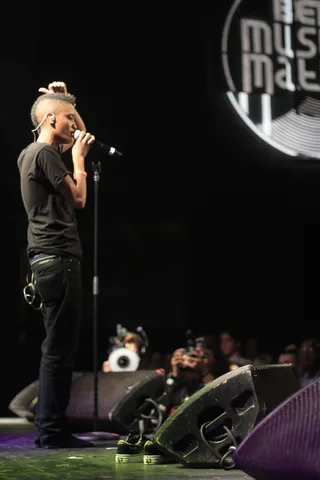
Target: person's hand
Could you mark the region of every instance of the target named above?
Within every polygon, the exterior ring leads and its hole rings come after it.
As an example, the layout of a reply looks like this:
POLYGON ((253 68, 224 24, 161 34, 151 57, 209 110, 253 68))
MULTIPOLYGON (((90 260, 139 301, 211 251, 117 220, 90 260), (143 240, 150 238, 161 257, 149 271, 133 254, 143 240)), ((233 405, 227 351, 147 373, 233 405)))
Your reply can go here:
POLYGON ((105 373, 111 372, 111 370, 110 365, 108 360, 107 360, 103 362, 102 368, 103 372, 107 372, 105 373))
MULTIPOLYGON (((72 153, 73 161, 75 169, 76 169, 80 166, 77 164, 79 157, 86 157, 87 153, 89 152, 91 144, 95 141, 95 136, 89 133, 90 132, 81 131, 79 135, 72 148, 72 153)), ((81 165, 80 168, 81 170, 81 165)))
POLYGON ((184 367, 188 367, 192 369, 194 371, 201 371, 203 363, 202 357, 201 359, 199 355, 199 354, 195 349, 192 355, 193 356, 186 355, 188 354, 183 354, 182 359, 184 367))
POLYGON ((67 94, 67 87, 65 83, 63 82, 59 82, 55 81, 55 82, 50 83, 47 88, 43 87, 40 87, 38 90, 39 92, 47 94, 48 93, 60 93, 67 94))
POLYGON ((173 354, 171 358, 171 365, 172 375, 175 377, 177 377, 179 372, 179 365, 181 365, 183 364, 183 360, 182 355, 183 357, 184 348, 179 348, 181 349, 177 349, 173 354))

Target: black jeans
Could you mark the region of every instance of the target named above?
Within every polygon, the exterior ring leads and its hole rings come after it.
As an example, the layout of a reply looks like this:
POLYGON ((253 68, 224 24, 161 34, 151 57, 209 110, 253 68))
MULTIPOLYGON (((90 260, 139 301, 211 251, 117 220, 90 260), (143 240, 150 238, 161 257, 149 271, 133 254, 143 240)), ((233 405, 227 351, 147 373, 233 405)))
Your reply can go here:
POLYGON ((68 433, 66 413, 69 401, 75 357, 78 347, 81 316, 82 286, 80 261, 73 258, 42 254, 30 259, 31 268, 34 273, 35 288, 41 299, 43 304, 42 310, 46 335, 42 345, 42 355, 40 365, 38 399, 34 421, 40 440, 45 441, 68 433))

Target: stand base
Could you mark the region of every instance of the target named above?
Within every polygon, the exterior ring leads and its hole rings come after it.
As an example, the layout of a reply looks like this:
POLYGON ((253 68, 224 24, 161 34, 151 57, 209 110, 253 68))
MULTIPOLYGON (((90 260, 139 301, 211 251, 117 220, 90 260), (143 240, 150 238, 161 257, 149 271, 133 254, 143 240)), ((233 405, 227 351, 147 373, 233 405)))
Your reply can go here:
POLYGON ((81 439, 82 440, 91 441, 94 443, 117 441, 120 439, 120 435, 115 433, 98 431, 93 431, 95 432, 91 432, 79 433, 75 434, 76 437, 81 439))

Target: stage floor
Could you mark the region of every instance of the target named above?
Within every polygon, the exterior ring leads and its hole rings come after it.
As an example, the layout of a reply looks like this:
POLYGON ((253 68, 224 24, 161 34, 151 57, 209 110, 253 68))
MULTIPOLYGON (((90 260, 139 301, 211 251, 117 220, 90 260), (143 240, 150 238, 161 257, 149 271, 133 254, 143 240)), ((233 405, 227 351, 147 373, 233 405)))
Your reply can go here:
POLYGON ((0 423, 0 480, 72 480, 139 479, 157 480, 172 479, 178 480, 183 479, 193 479, 240 480, 253 478, 238 470, 202 469, 187 468, 180 464, 156 465, 135 464, 123 465, 115 463, 116 444, 119 439, 97 441, 96 448, 71 450, 70 449, 46 450, 35 448, 33 442, 34 431, 31 423, 23 419, 9 418, 1 418, 0 423))

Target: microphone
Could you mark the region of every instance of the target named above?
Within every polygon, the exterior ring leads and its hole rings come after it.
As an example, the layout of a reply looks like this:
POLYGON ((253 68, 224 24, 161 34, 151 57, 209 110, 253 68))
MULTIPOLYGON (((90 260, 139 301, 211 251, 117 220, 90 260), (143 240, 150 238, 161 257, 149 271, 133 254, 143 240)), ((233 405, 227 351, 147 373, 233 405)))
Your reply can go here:
MULTIPOLYGON (((109 146, 97 140, 95 140, 91 145, 91 147, 95 149, 104 153, 106 153, 111 156, 120 157, 122 156, 122 153, 114 148, 114 147, 109 146)), ((78 129, 74 131, 73 137, 75 140, 79 137, 80 133, 80 129, 78 129)))

